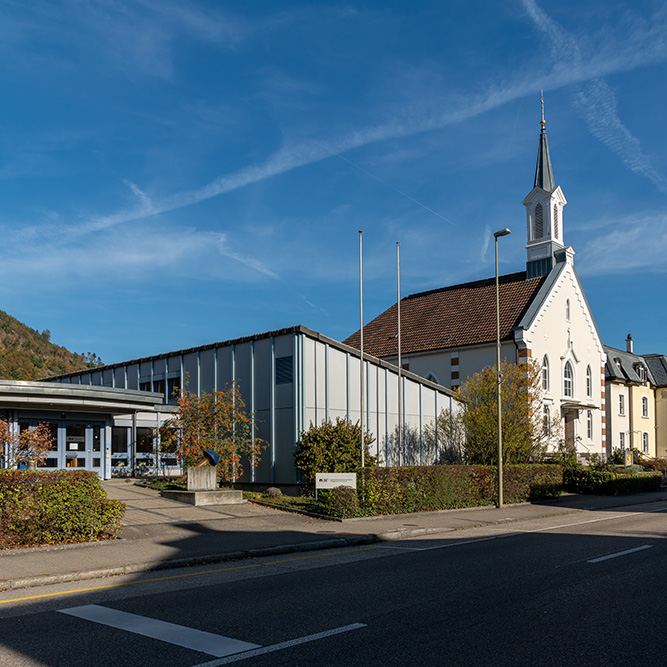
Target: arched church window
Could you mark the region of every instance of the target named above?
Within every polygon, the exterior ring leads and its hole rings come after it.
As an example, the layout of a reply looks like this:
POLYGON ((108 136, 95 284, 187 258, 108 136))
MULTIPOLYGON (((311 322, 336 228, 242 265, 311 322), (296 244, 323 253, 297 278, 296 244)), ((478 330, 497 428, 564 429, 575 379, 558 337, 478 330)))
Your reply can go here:
POLYGON ((554 238, 558 240, 559 234, 559 225, 558 208, 556 204, 554 204, 553 212, 554 228, 554 238))
POLYGON ((588 410, 587 413, 586 424, 587 422, 587 438, 589 441, 593 439, 593 418, 592 411, 588 410))
POLYGON ((547 355, 544 355, 543 359, 542 368, 542 386, 543 390, 548 391, 549 389, 549 363, 547 355))
POLYGON ((569 397, 573 397, 573 371, 571 363, 568 361, 565 365, 563 373, 563 392, 564 396, 569 397))
POLYGON ((544 235, 544 220, 543 209, 541 203, 538 203, 535 208, 535 238, 542 238, 544 235))
POLYGON ((591 367, 587 365, 586 374, 586 395, 588 398, 592 397, 592 374, 591 367))
POLYGON ((565 311, 565 315, 566 321, 570 322, 571 315, 571 311, 570 300, 568 299, 566 300, 565 311))

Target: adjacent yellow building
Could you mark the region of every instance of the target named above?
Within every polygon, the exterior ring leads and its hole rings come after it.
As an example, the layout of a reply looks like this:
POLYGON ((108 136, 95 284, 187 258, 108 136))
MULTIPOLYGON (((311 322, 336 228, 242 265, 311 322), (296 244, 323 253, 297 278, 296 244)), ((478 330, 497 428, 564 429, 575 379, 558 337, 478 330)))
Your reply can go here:
POLYGON ((618 450, 634 449, 649 457, 667 457, 667 357, 658 354, 640 355, 634 354, 632 336, 628 334, 625 350, 605 346, 606 357, 605 372, 605 424, 607 453, 608 457, 618 450))

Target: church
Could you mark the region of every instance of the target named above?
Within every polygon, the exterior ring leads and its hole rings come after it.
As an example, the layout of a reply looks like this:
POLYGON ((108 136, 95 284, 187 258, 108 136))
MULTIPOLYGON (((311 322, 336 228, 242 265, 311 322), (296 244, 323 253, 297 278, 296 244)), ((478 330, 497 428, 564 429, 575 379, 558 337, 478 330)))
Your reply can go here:
MULTIPOLYGON (((533 359, 540 365, 543 396, 542 416, 546 420, 561 418, 565 442, 583 458, 606 453, 605 412, 605 350, 575 268, 573 248, 565 245, 564 194, 554 179, 543 111, 533 187, 523 201, 526 211, 526 270, 499 277, 501 360, 519 364, 533 359)), ((455 390, 470 376, 496 363, 496 288, 494 278, 450 286, 406 296, 400 303, 401 341, 401 364, 404 369, 455 390)), ((398 307, 394 304, 364 327, 364 351, 391 363, 398 363, 397 335, 398 307)), ((360 347, 360 332, 356 332, 343 342, 354 347, 360 347)))

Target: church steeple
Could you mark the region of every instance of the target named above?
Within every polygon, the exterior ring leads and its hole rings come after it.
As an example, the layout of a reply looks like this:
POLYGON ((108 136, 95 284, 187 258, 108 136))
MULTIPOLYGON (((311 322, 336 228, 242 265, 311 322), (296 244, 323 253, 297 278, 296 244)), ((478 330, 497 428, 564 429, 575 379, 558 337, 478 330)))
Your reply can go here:
POLYGON ((555 185, 545 126, 543 96, 541 96, 542 114, 537 163, 533 189, 523 201, 527 214, 527 273, 529 278, 547 275, 561 257, 563 248, 563 222, 562 217, 563 207, 567 202, 560 187, 555 185))
POLYGON ((534 187, 538 187, 548 192, 555 190, 555 187, 546 131, 545 127, 546 123, 544 117, 544 102, 542 94, 541 96, 541 105, 542 109, 540 141, 539 146, 537 163, 535 175, 534 187))

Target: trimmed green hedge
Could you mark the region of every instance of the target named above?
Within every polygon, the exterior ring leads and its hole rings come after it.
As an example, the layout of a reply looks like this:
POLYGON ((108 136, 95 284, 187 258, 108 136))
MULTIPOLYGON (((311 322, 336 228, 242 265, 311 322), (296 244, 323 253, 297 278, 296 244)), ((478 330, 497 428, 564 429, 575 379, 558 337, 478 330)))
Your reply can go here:
POLYGON ((578 493, 584 493, 604 495, 615 495, 659 490, 662 480, 662 474, 658 472, 654 473, 631 474, 601 470, 584 467, 565 468, 563 474, 564 484, 568 490, 578 493))
POLYGON ((97 474, 90 471, 62 471, 0 470, 0 549, 105 539, 115 536, 121 527, 119 522, 125 511, 125 505, 118 501, 107 499, 97 474))
MULTIPOLYGON (((338 516, 373 515, 418 512, 494 504, 497 497, 497 469, 493 466, 467 465, 448 465, 442 466, 376 468, 364 469, 362 494, 362 473, 358 470, 358 486, 359 506, 350 495, 341 488, 322 493, 322 508, 328 513, 338 516)), ((511 503, 558 496, 562 488, 562 467, 557 465, 506 465, 503 470, 504 501, 511 503)))

